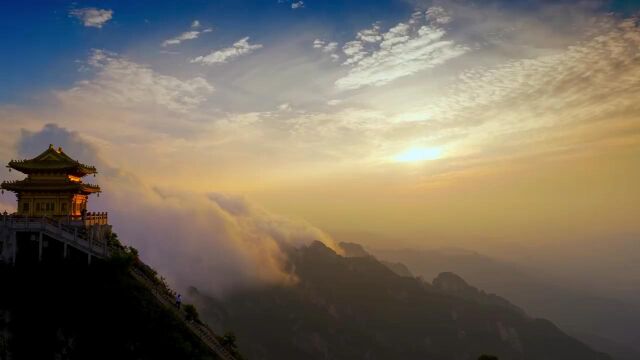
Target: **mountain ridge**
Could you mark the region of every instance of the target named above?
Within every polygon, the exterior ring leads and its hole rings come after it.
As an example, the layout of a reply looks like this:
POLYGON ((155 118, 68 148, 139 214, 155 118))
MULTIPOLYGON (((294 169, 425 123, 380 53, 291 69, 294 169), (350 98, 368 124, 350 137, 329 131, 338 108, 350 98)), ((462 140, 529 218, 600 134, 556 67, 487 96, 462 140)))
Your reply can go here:
POLYGON ((523 307, 534 316, 549 318, 570 334, 574 334, 580 339, 596 349, 609 352, 613 349, 619 349, 616 359, 627 360, 640 358, 640 349, 637 345, 638 334, 636 330, 640 324, 640 307, 618 300, 596 295, 548 281, 540 274, 530 274, 536 269, 527 269, 514 264, 494 259, 473 251, 454 251, 435 249, 422 250, 409 248, 393 250, 374 249, 370 252, 377 257, 390 262, 398 262, 404 264, 417 276, 428 278, 445 271, 452 271, 477 286, 489 292, 497 294, 523 307))
MULTIPOLYGON (((192 295, 197 300, 203 318, 218 330, 232 328, 237 332, 240 346, 251 359, 289 358, 330 359, 474 359, 484 353, 495 353, 502 360, 549 360, 573 358, 603 360, 611 357, 592 350, 577 340, 565 334, 549 321, 530 317, 504 303, 490 302, 483 303, 460 296, 453 296, 436 286, 417 278, 399 276, 372 256, 342 257, 321 243, 316 242, 311 245, 289 250, 290 267, 300 281, 294 286, 273 286, 239 291, 224 298, 214 298, 193 290, 192 295)), ((489 296, 478 291, 472 293, 480 299, 489 296)))

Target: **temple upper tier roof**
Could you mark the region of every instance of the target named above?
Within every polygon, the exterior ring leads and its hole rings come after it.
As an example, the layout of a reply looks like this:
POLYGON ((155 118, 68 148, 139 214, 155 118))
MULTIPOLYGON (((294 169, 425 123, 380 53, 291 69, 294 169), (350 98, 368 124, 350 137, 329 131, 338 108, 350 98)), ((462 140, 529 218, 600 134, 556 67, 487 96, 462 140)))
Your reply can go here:
POLYGON ((49 148, 39 155, 32 159, 20 160, 13 160, 9 162, 7 167, 11 168, 26 174, 39 173, 63 173, 74 176, 81 177, 91 174, 98 173, 95 167, 83 164, 78 161, 73 159, 63 152, 61 147, 56 150, 51 144, 49 148))

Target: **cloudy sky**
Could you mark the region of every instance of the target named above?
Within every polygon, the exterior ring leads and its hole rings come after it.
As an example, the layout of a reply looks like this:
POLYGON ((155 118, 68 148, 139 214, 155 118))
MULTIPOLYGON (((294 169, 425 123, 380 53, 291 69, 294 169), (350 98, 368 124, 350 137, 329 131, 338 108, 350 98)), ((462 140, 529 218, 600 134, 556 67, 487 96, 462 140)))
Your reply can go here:
MULTIPOLYGON (((272 212, 310 224, 332 235, 376 244, 443 245, 483 248, 490 244, 534 244, 587 242, 601 245, 613 238, 637 237, 640 232, 640 32, 637 2, 629 1, 391 1, 188 0, 174 1, 25 1, 3 2, 0 13, 0 110, 0 160, 21 157, 20 144, 39 133, 66 131, 91 146, 106 166, 126 171, 150 188, 200 195, 216 193, 237 195, 272 212)), ((14 199, 5 193, 0 204, 10 207, 14 199)), ((17 176, 3 171, 2 178, 17 176)))

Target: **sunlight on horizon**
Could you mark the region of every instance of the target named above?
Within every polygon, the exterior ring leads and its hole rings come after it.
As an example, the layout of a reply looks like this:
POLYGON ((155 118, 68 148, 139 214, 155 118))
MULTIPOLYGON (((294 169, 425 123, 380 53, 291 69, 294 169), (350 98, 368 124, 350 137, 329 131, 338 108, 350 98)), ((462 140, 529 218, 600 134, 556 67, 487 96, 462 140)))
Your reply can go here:
POLYGON ((441 148, 435 147, 430 148, 412 148, 404 152, 397 155, 394 159, 398 162, 414 162, 432 160, 436 160, 441 158, 443 152, 441 148))

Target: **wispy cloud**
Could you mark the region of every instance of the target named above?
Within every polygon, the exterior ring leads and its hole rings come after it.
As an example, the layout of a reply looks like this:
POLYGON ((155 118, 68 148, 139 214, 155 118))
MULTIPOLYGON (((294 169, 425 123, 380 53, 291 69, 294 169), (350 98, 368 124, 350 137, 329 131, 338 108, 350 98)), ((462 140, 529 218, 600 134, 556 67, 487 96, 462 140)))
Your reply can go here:
POLYGON ((192 30, 184 32, 177 36, 170 39, 166 40, 162 43, 162 46, 165 47, 172 45, 177 45, 185 41, 190 40, 197 39, 201 34, 211 32, 214 30, 210 28, 208 28, 201 31, 199 30, 193 30, 201 27, 199 20, 194 20, 191 25, 192 30))
POLYGON ((632 19, 616 24, 607 24, 600 29, 598 35, 586 41, 576 44, 561 52, 532 59, 513 60, 491 69, 481 68, 466 71, 461 74, 456 85, 446 90, 445 96, 425 109, 429 116, 444 121, 451 121, 489 128, 495 133, 504 132, 527 131, 534 128, 562 127, 571 122, 602 120, 603 114, 611 114, 623 109, 635 111, 640 109, 634 99, 640 92, 640 66, 632 60, 640 56, 640 30, 632 19), (541 108, 554 109, 553 113, 542 114, 541 108), (512 113, 513 109, 518 109, 517 114, 512 113))
POLYGON ((162 106, 174 111, 185 111, 193 108, 206 100, 206 96, 214 91, 214 87, 204 78, 198 77, 187 80, 181 80, 175 77, 159 74, 146 65, 137 63, 113 53, 100 50, 94 50, 86 63, 98 71, 94 79, 78 82, 73 88, 58 93, 58 97, 64 101, 89 104, 99 101, 126 108, 136 105, 162 106))
POLYGON ((399 23, 384 33, 380 33, 380 27, 376 24, 371 28, 358 32, 355 40, 345 43, 342 48, 343 52, 347 58, 344 64, 352 67, 347 75, 335 81, 336 87, 341 90, 356 89, 366 86, 379 86, 384 85, 392 81, 444 63, 467 52, 470 48, 445 38, 447 32, 440 25, 448 23, 451 19, 447 13, 441 8, 430 8, 426 13, 418 12, 413 14, 408 21, 399 23))
POLYGON ((362 30, 357 33, 357 39, 363 42, 368 43, 376 43, 382 40, 382 36, 380 33, 380 27, 378 24, 374 24, 371 28, 362 30))
POLYGON ((162 46, 165 47, 171 45, 175 45, 179 44, 184 41, 198 38, 198 37, 200 33, 199 31, 187 31, 173 38, 166 40, 162 43, 162 46))
POLYGON ((288 103, 283 103, 278 106, 278 110, 283 111, 290 111, 292 110, 292 106, 288 103))
POLYGON ((249 37, 246 37, 239 40, 230 47, 215 51, 205 56, 199 56, 191 60, 191 63, 198 63, 210 65, 221 63, 225 63, 238 57, 241 56, 250 54, 256 50, 262 48, 263 44, 249 44, 249 37))
POLYGON ((338 48, 338 43, 336 42, 329 42, 319 39, 315 39, 313 42, 313 48, 318 49, 319 49, 323 52, 329 54, 329 55, 333 61, 335 61, 339 60, 340 56, 336 53, 338 48))
POLYGON ((86 7, 88 8, 74 9, 70 10, 69 15, 77 18, 82 21, 85 27, 91 27, 100 28, 110 20, 111 20, 113 15, 113 11, 108 9, 100 9, 92 7, 86 7))
MULTIPOLYGON (((446 24, 452 21, 451 14, 442 7, 440 6, 433 6, 428 9, 425 14, 428 20, 435 23, 440 24, 446 24)), ((420 14, 415 14, 418 15, 420 14)))
POLYGON ((296 1, 291 3, 291 8, 295 10, 295 9, 299 9, 304 8, 305 5, 303 1, 296 1))

